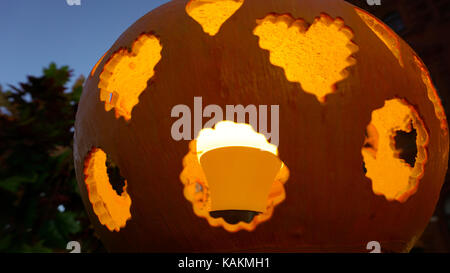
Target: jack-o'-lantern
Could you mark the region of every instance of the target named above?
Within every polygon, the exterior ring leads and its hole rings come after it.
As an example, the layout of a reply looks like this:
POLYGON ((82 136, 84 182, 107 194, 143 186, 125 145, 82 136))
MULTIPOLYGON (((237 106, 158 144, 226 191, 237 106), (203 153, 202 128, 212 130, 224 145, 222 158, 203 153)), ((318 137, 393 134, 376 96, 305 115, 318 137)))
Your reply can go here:
POLYGON ((84 204, 96 231, 110 251, 186 252, 307 251, 366 251, 367 242, 380 242, 382 251, 393 252, 409 251, 426 226, 436 204, 447 168, 449 143, 446 117, 428 71, 416 53, 390 29, 372 15, 343 1, 291 0, 174 0, 148 13, 126 30, 95 66, 85 85, 76 119, 74 153, 77 177, 84 204), (118 187, 113 180, 121 180, 118 187))

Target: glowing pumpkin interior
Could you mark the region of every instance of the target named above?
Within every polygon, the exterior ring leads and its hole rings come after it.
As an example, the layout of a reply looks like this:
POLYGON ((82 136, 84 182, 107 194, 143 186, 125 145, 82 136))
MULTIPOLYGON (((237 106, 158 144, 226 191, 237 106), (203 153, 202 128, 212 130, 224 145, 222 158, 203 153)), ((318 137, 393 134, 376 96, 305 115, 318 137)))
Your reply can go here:
POLYGON ((98 148, 93 148, 86 160, 84 172, 85 176, 85 182, 87 187, 89 199, 93 207, 95 213, 98 217, 99 221, 111 231, 119 231, 131 217, 130 209, 131 205, 131 199, 126 190, 126 181, 124 186, 120 195, 114 190, 111 184, 106 165, 107 157, 106 153, 102 150, 98 148))
POLYGON ((141 34, 133 44, 130 52, 126 49, 122 49, 117 52, 109 59, 100 75, 99 90, 100 88, 100 100, 104 102, 106 112, 114 108, 115 112, 116 118, 122 117, 127 121, 131 119, 131 114, 133 107, 139 103, 139 95, 144 91, 147 86, 147 82, 154 74, 154 67, 160 61, 162 48, 157 37, 150 34, 141 34))
POLYGON ((351 40, 353 36, 352 32, 344 23, 343 19, 334 19, 324 13, 317 17, 310 27, 303 19, 296 20, 289 15, 275 15, 271 14, 261 20, 257 20, 258 26, 253 30, 254 35, 258 36, 260 47, 270 51, 270 59, 271 63, 284 68, 286 74, 286 78, 290 81, 300 83, 305 91, 315 95, 320 102, 324 103, 327 94, 334 92, 336 83, 346 78, 349 74, 345 69, 350 66, 355 64, 355 60, 350 56, 359 49, 351 40))
POLYGON ((429 142, 429 138, 423 123, 414 108, 405 101, 398 99, 393 99, 385 102, 385 106, 372 112, 372 120, 367 129, 367 136, 365 144, 362 150, 365 166, 367 171, 366 176, 370 178, 372 182, 372 187, 375 194, 384 195, 387 200, 396 200, 404 203, 409 197, 417 191, 420 178, 423 176, 424 166, 427 160, 427 152, 426 148, 429 142), (411 166, 399 157, 399 153, 395 148, 395 135, 398 131, 411 132, 414 128, 417 133, 415 144, 417 147, 417 154, 415 160, 414 166, 411 166))
POLYGON ((197 149, 198 157, 210 189, 211 197, 211 211, 236 210, 243 210, 259 212, 265 212, 268 195, 276 175, 280 169, 282 164, 277 155, 277 149, 275 145, 269 144, 263 135, 253 131, 252 127, 247 124, 239 124, 229 121, 224 121, 216 124, 215 129, 202 129, 197 140, 197 149))
POLYGON ((216 124, 214 129, 206 128, 200 131, 198 138, 190 143, 190 151, 183 160, 184 169, 179 177, 185 185, 185 197, 193 203, 194 210, 198 216, 206 218, 212 226, 223 226, 226 230, 233 232, 243 229, 251 231, 260 223, 267 220, 271 217, 274 207, 283 201, 285 197, 283 184, 287 181, 289 174, 288 169, 278 157, 278 151, 276 146, 268 142, 264 135, 255 132, 250 124, 236 123, 229 121, 223 121, 216 124), (223 211, 239 211, 256 212, 246 221, 238 221, 232 224, 224 217, 214 216, 223 211))
POLYGON ((204 32, 212 36, 216 35, 219 31, 222 24, 232 16, 243 4, 244 0, 219 0, 221 1, 213 0, 191 0, 186 6, 186 13, 190 16, 202 26, 204 32))

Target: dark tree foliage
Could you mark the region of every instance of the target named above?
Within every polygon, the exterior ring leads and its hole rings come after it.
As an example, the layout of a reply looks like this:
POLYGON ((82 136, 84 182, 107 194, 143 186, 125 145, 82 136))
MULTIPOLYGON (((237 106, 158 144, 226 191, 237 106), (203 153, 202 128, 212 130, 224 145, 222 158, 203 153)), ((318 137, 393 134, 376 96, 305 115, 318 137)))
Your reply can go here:
POLYGON ((18 87, 9 85, 10 90, 4 91, 0 86, 0 248, 0 252, 66 252, 67 243, 74 240, 80 242, 82 252, 103 251, 103 247, 95 235, 85 212, 79 193, 74 171, 72 151, 74 119, 84 80, 82 76, 77 79, 73 87, 69 90, 64 86, 69 82, 72 72, 67 66, 58 67, 53 63, 43 70, 43 75, 39 77, 29 76, 26 83, 20 83, 18 87))

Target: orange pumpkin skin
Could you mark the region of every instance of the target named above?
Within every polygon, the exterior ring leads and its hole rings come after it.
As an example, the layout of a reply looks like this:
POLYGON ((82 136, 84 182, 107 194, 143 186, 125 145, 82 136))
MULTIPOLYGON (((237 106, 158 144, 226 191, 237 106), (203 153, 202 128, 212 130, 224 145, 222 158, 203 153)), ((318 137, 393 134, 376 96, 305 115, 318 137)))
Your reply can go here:
POLYGON ((242 5, 221 27, 218 33, 212 36, 204 32, 201 25, 186 13, 187 0, 174 0, 146 14, 122 34, 100 62, 86 82, 76 118, 74 145, 74 157, 80 192, 88 214, 95 229, 109 251, 152 252, 238 252, 261 251, 280 252, 335 251, 368 252, 366 246, 369 241, 379 241, 383 252, 398 252, 409 251, 423 231, 433 213, 447 169, 449 141, 445 117, 438 118, 435 104, 431 99, 414 51, 400 38, 397 47, 403 66, 386 44, 360 17, 353 6, 343 1, 245 0, 242 5), (179 177, 183 169, 182 160, 189 150, 187 141, 174 141, 171 135, 171 127, 176 118, 171 118, 171 110, 175 105, 184 104, 194 110, 193 99, 202 96, 203 105, 216 104, 225 109, 225 105, 279 105, 279 157, 289 168, 290 176, 285 185, 286 199, 275 208, 270 219, 261 223, 252 231, 229 232, 221 227, 212 227, 205 219, 195 215, 191 203, 183 196, 183 186, 179 177), (322 104, 314 94, 304 91, 301 84, 287 80, 285 69, 270 62, 270 52, 259 45, 259 37, 253 34, 257 21, 271 14, 288 14, 312 24, 315 18, 324 12, 332 18, 340 17, 353 33, 352 41, 360 48, 352 55, 357 63, 346 68, 349 76, 336 83, 334 92, 328 95, 322 104), (372 182, 362 170, 363 159, 361 152, 365 139, 365 133, 373 111, 382 107, 386 100, 400 97, 414 107, 423 122, 429 138, 424 172, 416 191, 405 202, 391 201, 372 191, 372 182), (152 33, 159 38, 162 47, 161 58, 132 112, 129 120, 116 116, 114 110, 105 111, 105 102, 100 100, 100 76, 108 60, 122 48, 130 49, 141 33, 152 33), (113 158, 127 181, 127 191, 131 199, 131 217, 119 231, 112 231, 100 223, 89 199, 84 172, 86 158, 93 147, 99 147, 113 158))

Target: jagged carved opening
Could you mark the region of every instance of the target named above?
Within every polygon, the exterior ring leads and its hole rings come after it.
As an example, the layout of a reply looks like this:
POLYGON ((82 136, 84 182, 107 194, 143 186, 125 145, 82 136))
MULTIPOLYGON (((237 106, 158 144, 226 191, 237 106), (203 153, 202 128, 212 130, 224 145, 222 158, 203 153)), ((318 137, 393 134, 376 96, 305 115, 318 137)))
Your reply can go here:
POLYGON ((100 75, 100 80, 98 86, 100 90, 100 99, 105 105, 105 110, 110 112, 114 107, 116 118, 122 117, 129 122, 133 108, 139 103, 139 96, 147 87, 147 83, 154 74, 154 68, 161 59, 161 55, 162 47, 158 38, 152 34, 141 34, 131 46, 131 52, 127 49, 121 49, 114 53, 106 63, 100 75))
POLYGON ((254 230, 259 223, 269 220, 276 206, 283 201, 285 197, 284 184, 289 176, 289 172, 285 164, 279 160, 276 146, 268 143, 264 135, 255 132, 249 124, 239 124, 229 121, 224 121, 216 124, 215 129, 203 129, 200 133, 198 138, 190 143, 190 152, 183 158, 183 169, 180 178, 184 185, 184 195, 192 204, 196 215, 207 219, 210 226, 221 226, 231 233, 244 229, 250 231, 254 230))
POLYGON ((261 20, 257 20, 257 26, 253 32, 259 39, 259 44, 262 49, 269 50, 271 63, 284 69, 287 80, 300 83, 303 90, 314 95, 321 103, 325 103, 326 95, 334 92, 336 83, 346 79, 350 73, 345 69, 357 63, 352 56, 359 49, 357 45, 351 41, 353 34, 352 30, 346 26, 341 18, 334 19, 323 12, 319 17, 315 18, 314 22, 310 25, 302 19, 295 19, 289 14, 280 15, 271 13, 261 20))
POLYGON ((401 67, 405 66, 404 65, 403 60, 401 53, 400 43, 399 39, 393 30, 392 30, 381 21, 369 13, 359 8, 355 8, 355 11, 366 24, 388 48, 398 61, 401 67))
POLYGON ((215 36, 219 31, 224 22, 225 22, 241 7, 245 0, 190 0, 186 6, 186 11, 188 15, 201 25, 205 33, 211 36, 215 36))
POLYGON ((423 82, 426 86, 429 100, 433 103, 435 111, 436 116, 440 121, 441 129, 444 135, 448 135, 448 127, 446 115, 437 91, 433 83, 429 72, 424 64, 418 56, 414 55, 414 59, 416 63, 420 70, 423 82))
POLYGON ((371 179, 373 192, 376 194, 385 196, 387 200, 391 201, 395 200, 400 202, 404 202, 417 191, 419 182, 424 173, 424 166, 427 160, 427 147, 429 139, 425 126, 415 108, 404 100, 400 99, 393 99, 386 101, 384 106, 372 112, 372 119, 366 130, 366 137, 365 142, 362 148, 363 162, 363 169, 367 177, 371 179))
MULTIPOLYGON (((131 205, 131 199, 127 191, 127 181, 121 178, 119 169, 117 167, 110 167, 108 172, 107 161, 107 155, 101 148, 93 148, 86 157, 84 169, 85 181, 88 193, 89 200, 92 205, 94 213, 97 215, 99 222, 107 227, 111 231, 118 231, 126 225, 126 223, 131 217, 130 209, 131 205), (112 184, 115 184, 117 189, 121 190, 120 195, 117 190, 113 188, 112 184), (122 182, 124 186, 120 186, 122 182)), ((112 162, 110 165, 115 166, 112 162)))

